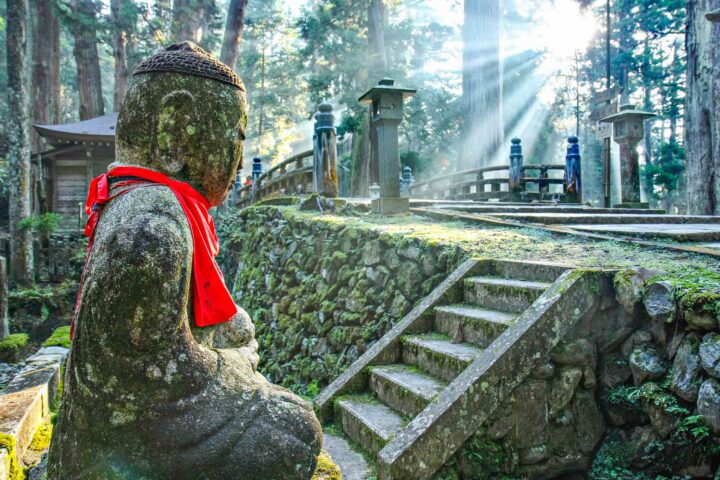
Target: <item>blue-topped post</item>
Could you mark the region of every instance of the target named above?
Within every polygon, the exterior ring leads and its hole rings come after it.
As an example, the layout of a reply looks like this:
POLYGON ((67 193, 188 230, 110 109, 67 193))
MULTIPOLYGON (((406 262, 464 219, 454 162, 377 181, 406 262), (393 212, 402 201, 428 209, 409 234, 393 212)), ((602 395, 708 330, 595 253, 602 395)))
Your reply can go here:
POLYGON ((237 202, 238 198, 237 198, 239 190, 242 188, 242 175, 241 170, 238 169, 236 173, 235 182, 234 180, 231 201, 232 206, 237 202))
POLYGON ((262 161, 261 157, 257 156, 253 158, 252 165, 252 201, 254 202, 258 200, 259 189, 258 180, 262 174, 262 161))
POLYGON ((338 197, 338 178, 336 169, 337 157, 336 132, 334 125, 333 107, 329 102, 324 102, 319 105, 318 110, 315 114, 313 157, 313 191, 325 197, 338 197))
POLYGON ((564 201, 570 203, 582 203, 581 159, 579 143, 578 137, 574 136, 569 136, 568 141, 566 160, 566 165, 564 181, 564 201))
POLYGON ((262 174, 262 161, 261 157, 257 156, 253 158, 252 169, 252 174, 253 184, 262 174))
POLYGON ((509 175, 508 179, 509 191, 514 199, 519 199, 523 190, 522 177, 523 156, 522 151, 521 139, 517 138, 513 138, 511 141, 509 175))
POLYGON ((404 100, 414 94, 416 90, 397 87, 393 79, 382 79, 378 85, 372 88, 358 99, 362 103, 369 103, 371 107, 371 126, 374 130, 375 135, 371 135, 371 139, 375 139, 373 150, 377 153, 380 187, 380 198, 372 200, 372 208, 375 213, 384 214, 404 213, 409 211, 409 200, 400 196, 400 176, 399 135, 398 128, 403 118, 404 100))

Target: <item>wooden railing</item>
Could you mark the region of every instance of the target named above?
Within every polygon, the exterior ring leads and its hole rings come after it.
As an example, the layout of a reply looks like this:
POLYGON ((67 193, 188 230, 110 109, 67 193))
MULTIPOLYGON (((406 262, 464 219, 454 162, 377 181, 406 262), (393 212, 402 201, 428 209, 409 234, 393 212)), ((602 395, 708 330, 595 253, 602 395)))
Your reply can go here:
POLYGON ((410 197, 417 198, 448 200, 477 200, 481 201, 495 199, 502 200, 563 199, 566 192, 566 181, 564 177, 565 165, 557 164, 533 164, 520 166, 520 188, 514 192, 509 189, 509 166, 505 165, 463 170, 440 176, 428 181, 415 183, 410 188, 410 197), (550 192, 550 185, 561 185, 561 191, 550 192), (551 176, 550 171, 558 171, 563 172, 563 176, 551 176))
POLYGON ((296 195, 311 192, 313 180, 313 150, 309 150, 293 156, 273 167, 258 177, 253 183, 238 190, 236 194, 236 206, 243 209, 253 203, 268 197, 284 195, 296 195))

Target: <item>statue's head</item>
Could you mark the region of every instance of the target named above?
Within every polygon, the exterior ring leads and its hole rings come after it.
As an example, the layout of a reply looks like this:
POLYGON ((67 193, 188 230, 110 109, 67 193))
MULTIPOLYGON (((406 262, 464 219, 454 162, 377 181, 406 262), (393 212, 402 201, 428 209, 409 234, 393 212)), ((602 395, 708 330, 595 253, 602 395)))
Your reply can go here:
POLYGON ((231 69, 191 42, 182 42, 170 46, 139 64, 135 70, 119 115, 116 130, 116 165, 133 165, 154 169, 176 179, 188 182, 207 198, 212 205, 219 204, 231 186, 238 168, 242 167, 242 148, 247 120, 247 107, 244 87, 241 81, 231 69))

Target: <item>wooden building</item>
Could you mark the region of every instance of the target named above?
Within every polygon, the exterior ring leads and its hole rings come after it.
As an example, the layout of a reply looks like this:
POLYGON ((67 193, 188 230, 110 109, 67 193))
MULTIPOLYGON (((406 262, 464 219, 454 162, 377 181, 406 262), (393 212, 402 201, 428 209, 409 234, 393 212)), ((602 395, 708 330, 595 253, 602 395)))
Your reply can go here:
POLYGON ((65 224, 69 226, 76 222, 80 224, 83 220, 82 206, 85 200, 88 186, 92 178, 104 172, 115 157, 115 128, 118 113, 114 113, 84 121, 59 125, 34 125, 35 130, 44 138, 50 149, 34 155, 34 164, 41 167, 38 189, 38 210, 58 213, 66 217, 65 224))

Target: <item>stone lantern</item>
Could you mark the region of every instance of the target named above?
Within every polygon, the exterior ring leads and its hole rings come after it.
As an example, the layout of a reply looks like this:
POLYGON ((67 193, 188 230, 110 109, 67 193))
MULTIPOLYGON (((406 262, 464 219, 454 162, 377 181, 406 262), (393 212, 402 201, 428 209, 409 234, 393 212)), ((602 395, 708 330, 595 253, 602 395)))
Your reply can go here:
POLYGON ((711 21, 714 22, 720 22, 720 9, 717 9, 706 14, 706 18, 711 21))
POLYGON ((638 110, 631 104, 620 105, 619 112, 600 119, 601 122, 613 124, 613 139, 620 147, 621 189, 621 203, 618 207, 642 207, 640 194, 639 161, 637 150, 637 145, 644 136, 644 120, 655 117, 654 113, 638 110))
POLYGON ((400 186, 400 167, 398 127, 403 117, 404 100, 414 95, 417 90, 397 87, 393 79, 384 79, 359 98, 359 102, 371 105, 371 128, 375 129, 377 141, 372 145, 373 153, 378 161, 380 188, 380 198, 371 200, 374 213, 386 214, 401 213, 409 211, 409 199, 401 197, 400 186))

